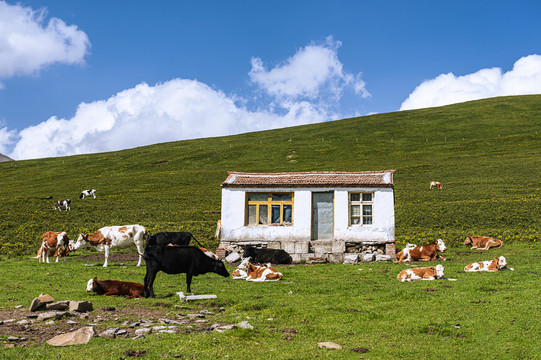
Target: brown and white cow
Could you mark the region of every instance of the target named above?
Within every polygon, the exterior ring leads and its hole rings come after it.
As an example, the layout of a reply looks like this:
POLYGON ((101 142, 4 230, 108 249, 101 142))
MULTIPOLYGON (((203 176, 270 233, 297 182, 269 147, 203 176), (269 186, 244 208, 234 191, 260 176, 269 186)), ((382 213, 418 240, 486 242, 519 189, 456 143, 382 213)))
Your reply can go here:
POLYGON ((487 250, 492 247, 500 247, 504 244, 501 240, 490 237, 482 236, 467 236, 462 245, 471 245, 471 249, 482 250, 487 250))
MULTIPOLYGON (((49 263, 49 256, 56 254, 57 257, 56 262, 58 262, 60 256, 62 256, 66 256, 69 248, 69 239, 66 232, 57 232, 47 231, 42 236, 42 243, 40 248, 38 251, 38 255, 39 261, 45 263, 45 262, 49 263)), ((64 257, 64 261, 67 259, 64 257)))
POLYGON ((144 288, 143 284, 136 283, 132 282, 127 282, 115 280, 104 280, 100 281, 96 277, 87 281, 87 285, 86 292, 95 292, 99 295, 114 296, 124 296, 127 298, 138 298, 142 297, 144 292, 144 288))
POLYGON ((270 263, 258 266, 252 265, 254 264, 249 263, 247 269, 247 274, 246 281, 260 282, 267 281, 278 281, 282 279, 283 275, 279 271, 274 268, 272 268, 270 263))
POLYGON ((426 267, 406 269, 403 270, 398 274, 397 279, 402 282, 406 282, 420 280, 433 280, 440 279, 444 278, 444 268, 440 263, 434 267, 426 267))
POLYGON ((503 255, 498 258, 496 257, 492 260, 472 263, 465 266, 464 271, 467 272, 479 272, 483 271, 494 272, 505 269, 513 270, 515 269, 507 267, 506 259, 503 255))
POLYGON ((141 265, 143 257, 143 252, 144 242, 147 232, 144 226, 138 225, 127 225, 123 226, 110 226, 101 228, 97 232, 89 234, 80 234, 76 242, 72 243, 73 249, 75 250, 88 247, 93 247, 99 251, 104 251, 105 255, 105 262, 103 267, 107 267, 109 254, 111 248, 127 248, 136 245, 139 256, 139 261, 137 266, 141 265))
POLYGON ((232 279, 246 279, 248 275, 247 273, 249 262, 251 258, 247 257, 248 258, 244 258, 237 268, 231 273, 232 279))
POLYGON ((432 243, 425 245, 417 246, 413 248, 408 246, 404 249, 396 254, 395 257, 396 261, 400 262, 419 261, 432 261, 438 258, 444 260, 446 259, 439 254, 443 252, 447 249, 442 239, 438 239, 438 240, 432 243))
POLYGON ((436 181, 431 181, 430 184, 430 189, 436 188, 438 189, 442 189, 443 187, 441 183, 436 181))
POLYGON ((71 210, 70 209, 71 200, 70 199, 66 199, 64 200, 58 200, 53 209, 61 211, 63 207, 67 211, 71 210))

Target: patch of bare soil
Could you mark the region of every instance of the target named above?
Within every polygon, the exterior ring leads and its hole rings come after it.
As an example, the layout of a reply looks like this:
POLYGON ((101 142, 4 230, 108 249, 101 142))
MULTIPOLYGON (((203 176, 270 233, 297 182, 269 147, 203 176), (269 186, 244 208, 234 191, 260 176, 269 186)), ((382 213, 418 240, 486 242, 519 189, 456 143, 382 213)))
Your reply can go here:
MULTIPOLYGON (((119 253, 114 253, 112 250, 109 256, 109 262, 137 262, 139 258, 139 254, 119 253)), ((78 256, 77 259, 86 263, 103 263, 105 258, 103 253, 97 253, 95 254, 86 255, 82 256, 78 256)))
POLYGON ((152 306, 145 304, 130 303, 127 307, 117 308, 109 307, 99 308, 87 313, 76 314, 67 312, 60 320, 48 321, 37 321, 37 316, 44 311, 31 312, 27 310, 16 310, 0 311, 0 347, 25 346, 29 344, 43 343, 60 334, 71 332, 88 325, 93 326, 97 335, 108 329, 119 328, 128 332, 122 337, 136 337, 135 330, 142 327, 159 327, 179 333, 206 332, 212 330, 211 325, 218 323, 214 315, 224 310, 223 308, 212 308, 213 304, 200 311, 180 306, 171 307, 164 304, 156 303, 152 306), (199 314, 195 317, 192 313, 199 314))

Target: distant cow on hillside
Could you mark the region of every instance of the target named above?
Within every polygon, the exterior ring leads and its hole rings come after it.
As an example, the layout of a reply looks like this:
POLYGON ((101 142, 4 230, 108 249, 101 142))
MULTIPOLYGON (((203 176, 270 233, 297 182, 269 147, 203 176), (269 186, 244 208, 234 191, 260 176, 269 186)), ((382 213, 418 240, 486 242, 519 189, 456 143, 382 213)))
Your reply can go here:
POLYGON ((58 200, 53 209, 61 211, 63 206, 67 212, 68 211, 70 210, 71 199, 66 199, 64 200, 58 200))
POLYGON ((430 185, 430 189, 434 188, 441 189, 443 188, 442 184, 439 182, 435 181, 431 181, 430 185))
POLYGON ((80 194, 79 199, 84 199, 86 197, 93 196, 91 197, 96 198, 96 191, 95 189, 91 189, 89 190, 85 190, 80 194))

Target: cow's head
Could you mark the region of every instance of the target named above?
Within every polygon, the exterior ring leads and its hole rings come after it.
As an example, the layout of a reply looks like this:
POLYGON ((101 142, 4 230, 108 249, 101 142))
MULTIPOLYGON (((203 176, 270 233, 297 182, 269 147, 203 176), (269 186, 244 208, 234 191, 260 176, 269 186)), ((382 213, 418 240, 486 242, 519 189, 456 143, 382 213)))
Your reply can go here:
POLYGON ((224 263, 223 262, 219 260, 215 260, 216 262, 215 271, 213 271, 217 274, 225 277, 229 277, 230 275, 226 268, 224 263))
POLYGON ((93 290, 94 284, 94 280, 96 279, 97 281, 97 278, 94 278, 94 279, 90 279, 87 283, 86 291, 88 292, 92 292, 93 290))
POLYGON ((497 259, 499 268, 505 268, 507 265, 506 258, 503 256, 501 256, 497 259))
POLYGON ((76 242, 75 243, 71 242, 73 250, 77 250, 81 248, 85 248, 90 246, 90 244, 88 240, 88 234, 86 234, 80 233, 78 237, 76 242))
POLYGON ((441 252, 443 252, 447 249, 445 245, 443 240, 442 239, 438 239, 437 242, 437 250, 441 252))
POLYGON ((444 276, 444 267, 440 264, 439 264, 435 267, 436 273, 436 278, 443 278, 444 276))
POLYGON ((463 241, 463 245, 465 245, 472 244, 473 242, 471 236, 467 236, 464 242, 463 241))
POLYGON ((248 258, 243 258, 242 261, 237 268, 239 269, 246 270, 248 269, 249 262, 251 259, 251 257, 246 257, 248 258))

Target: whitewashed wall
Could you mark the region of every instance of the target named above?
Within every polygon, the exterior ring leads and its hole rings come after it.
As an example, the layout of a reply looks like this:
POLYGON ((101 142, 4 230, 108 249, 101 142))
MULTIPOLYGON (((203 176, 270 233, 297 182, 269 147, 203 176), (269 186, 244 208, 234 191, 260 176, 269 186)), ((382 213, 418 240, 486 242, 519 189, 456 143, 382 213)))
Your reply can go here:
POLYGON ((306 241, 311 239, 311 222, 312 192, 334 191, 334 233, 333 237, 335 241, 344 241, 361 242, 369 244, 380 244, 394 241, 394 201, 393 188, 351 188, 329 189, 320 188, 298 189, 252 189, 222 188, 221 230, 221 240, 229 242, 260 241, 306 241), (293 224, 286 226, 245 226, 246 199, 246 192, 258 192, 294 192, 293 224), (348 195, 350 191, 361 192, 374 192, 373 205, 373 224, 369 226, 349 226, 348 214, 348 195))

